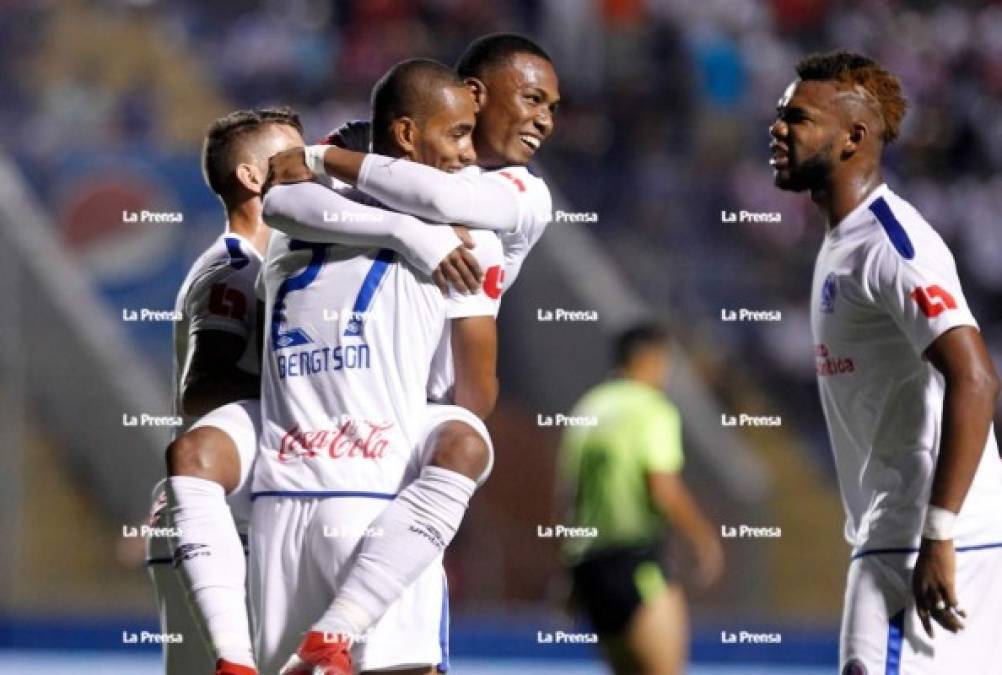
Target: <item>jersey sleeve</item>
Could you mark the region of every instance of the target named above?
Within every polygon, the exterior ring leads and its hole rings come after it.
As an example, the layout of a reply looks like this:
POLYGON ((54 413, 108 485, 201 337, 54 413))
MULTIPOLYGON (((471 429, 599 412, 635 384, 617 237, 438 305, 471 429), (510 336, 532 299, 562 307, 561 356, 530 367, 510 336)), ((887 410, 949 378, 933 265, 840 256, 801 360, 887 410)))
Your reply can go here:
POLYGON ((514 167, 497 171, 483 172, 474 168, 454 173, 449 173, 413 162, 369 153, 363 161, 357 184, 359 189, 394 209, 433 221, 467 225, 474 228, 490 229, 500 233, 517 232, 535 217, 529 182, 526 177, 532 177, 523 167, 514 167))
POLYGON ((462 294, 450 286, 446 304, 446 314, 449 319, 478 316, 497 316, 505 282, 504 254, 501 242, 493 232, 472 230, 470 234, 475 244, 474 248, 469 250, 477 260, 484 275, 481 287, 475 294, 462 294))
POLYGON ((644 465, 649 472, 668 473, 676 473, 681 470, 684 462, 682 446, 682 432, 681 417, 677 408, 672 403, 664 402, 663 404, 651 407, 650 411, 643 411, 644 417, 638 425, 638 446, 641 452, 644 465))
POLYGON ((313 181, 295 184, 274 186, 264 198, 263 218, 272 227, 300 240, 317 243, 338 243, 348 245, 387 248, 398 252, 425 274, 430 274, 448 253, 462 243, 450 227, 425 223, 410 215, 398 213, 363 202, 362 195, 342 184, 322 185, 313 181))
POLYGON ((898 244, 892 244, 890 240, 882 243, 875 252, 869 275, 870 291, 876 301, 891 317, 907 338, 916 353, 921 356, 933 341, 948 330, 960 326, 978 327, 964 296, 952 254, 940 237, 933 232, 923 237, 908 237, 902 229, 898 244))
POLYGON ((530 206, 527 211, 530 215, 517 232, 500 235, 504 247, 506 278, 509 287, 514 283, 527 256, 542 236, 552 219, 552 202, 550 193, 544 181, 534 176, 525 168, 506 170, 511 176, 519 179, 526 190, 525 200, 530 206))
POLYGON ((234 334, 246 339, 255 332, 254 315, 252 303, 256 303, 255 287, 259 265, 252 264, 248 258, 243 267, 236 268, 240 261, 214 268, 202 275, 192 283, 184 300, 184 311, 188 317, 190 334, 206 330, 216 330, 234 334))

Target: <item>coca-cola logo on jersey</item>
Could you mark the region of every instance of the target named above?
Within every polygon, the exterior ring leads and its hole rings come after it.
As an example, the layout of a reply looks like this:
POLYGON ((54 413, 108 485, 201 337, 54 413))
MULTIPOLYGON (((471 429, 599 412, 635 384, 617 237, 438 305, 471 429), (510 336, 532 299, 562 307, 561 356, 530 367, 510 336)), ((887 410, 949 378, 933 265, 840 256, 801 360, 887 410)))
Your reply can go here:
POLYGON ((853 373, 856 369, 853 359, 849 357, 840 357, 831 355, 830 351, 827 345, 823 344, 819 344, 815 346, 816 368, 818 377, 825 377, 853 373))
POLYGON ((297 458, 312 459, 325 456, 330 459, 357 458, 379 461, 383 458, 389 445, 388 431, 393 427, 393 422, 374 422, 366 420, 345 420, 337 429, 304 431, 297 425, 286 432, 281 441, 278 453, 278 461, 287 461, 297 458))

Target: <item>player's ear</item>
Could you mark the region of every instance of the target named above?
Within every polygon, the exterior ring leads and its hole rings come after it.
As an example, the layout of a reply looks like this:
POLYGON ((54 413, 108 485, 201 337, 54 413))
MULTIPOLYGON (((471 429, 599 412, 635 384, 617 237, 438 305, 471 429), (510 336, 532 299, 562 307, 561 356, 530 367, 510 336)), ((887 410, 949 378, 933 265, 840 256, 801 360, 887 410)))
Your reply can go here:
POLYGON ((417 137, 418 131, 417 126, 413 119, 408 117, 399 117, 392 121, 390 127, 390 133, 396 144, 405 154, 413 156, 417 145, 417 137))
POLYGON ((846 158, 858 152, 861 145, 869 134, 869 130, 866 124, 861 121, 856 121, 850 127, 846 138, 846 142, 843 149, 843 157, 846 158))
POLYGON ((474 77, 469 77, 464 79, 464 83, 470 91, 473 96, 476 105, 477 111, 481 110, 486 103, 487 97, 487 89, 482 80, 474 77))
POLYGON ((261 194, 266 177, 257 166, 247 163, 239 163, 235 170, 235 175, 238 182, 248 191, 254 194, 261 194))

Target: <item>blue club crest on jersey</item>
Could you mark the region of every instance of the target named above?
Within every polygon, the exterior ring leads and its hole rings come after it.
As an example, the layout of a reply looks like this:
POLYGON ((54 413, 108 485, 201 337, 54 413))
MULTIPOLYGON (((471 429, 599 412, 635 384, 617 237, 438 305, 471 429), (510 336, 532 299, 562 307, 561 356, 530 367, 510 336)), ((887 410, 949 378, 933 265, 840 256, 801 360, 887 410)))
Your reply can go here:
POLYGON ((833 313, 837 292, 838 285, 835 273, 829 273, 824 280, 821 291, 820 308, 821 312, 826 313, 833 313))

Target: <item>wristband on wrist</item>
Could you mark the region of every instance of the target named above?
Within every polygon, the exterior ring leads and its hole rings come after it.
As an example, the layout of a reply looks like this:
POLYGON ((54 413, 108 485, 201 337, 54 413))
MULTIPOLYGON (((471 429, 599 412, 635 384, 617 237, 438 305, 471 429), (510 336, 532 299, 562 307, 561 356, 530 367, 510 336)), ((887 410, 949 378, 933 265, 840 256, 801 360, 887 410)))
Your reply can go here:
POLYGON ((327 149, 332 146, 326 145, 309 145, 304 148, 304 157, 306 165, 315 176, 324 177, 328 177, 324 164, 324 156, 327 149))
POLYGON ((958 515, 946 509, 931 505, 927 508, 922 534, 923 538, 934 540, 953 540, 955 525, 958 515))

